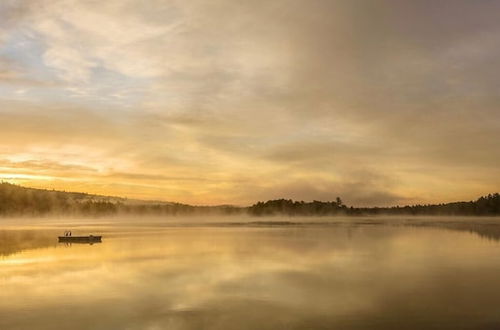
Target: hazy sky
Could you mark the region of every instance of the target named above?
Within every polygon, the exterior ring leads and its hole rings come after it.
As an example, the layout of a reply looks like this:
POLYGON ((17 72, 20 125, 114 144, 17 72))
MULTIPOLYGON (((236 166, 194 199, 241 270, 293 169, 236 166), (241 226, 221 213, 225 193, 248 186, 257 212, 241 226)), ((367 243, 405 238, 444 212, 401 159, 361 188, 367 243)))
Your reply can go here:
POLYGON ((249 204, 259 200, 284 197, 302 200, 343 198, 348 205, 379 205, 471 199, 500 189, 500 1, 442 0, 345 0, 341 1, 295 0, 251 1, 225 0, 1 0, 0 11, 0 179, 29 186, 203 204, 249 204))

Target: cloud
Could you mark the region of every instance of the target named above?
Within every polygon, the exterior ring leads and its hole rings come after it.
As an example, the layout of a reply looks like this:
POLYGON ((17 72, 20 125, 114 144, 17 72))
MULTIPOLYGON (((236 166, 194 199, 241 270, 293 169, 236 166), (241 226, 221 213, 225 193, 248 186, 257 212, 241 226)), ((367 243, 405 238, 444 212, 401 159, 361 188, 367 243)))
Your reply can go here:
MULTIPOLYGON (((0 121, 7 124, 1 131, 0 151, 31 166, 35 164, 77 164, 98 170, 100 175, 85 173, 86 189, 102 192, 202 203, 250 203, 257 199, 287 194, 298 199, 328 198, 330 193, 363 205, 467 199, 499 189, 498 173, 500 126, 497 92, 500 45, 497 37, 500 27, 495 14, 500 6, 494 2, 448 1, 383 1, 373 2, 341 1, 254 1, 150 1, 147 6, 135 0, 117 1, 45 0, 2 2, 0 30, 0 121)), ((57 177, 60 181, 70 171, 61 170, 57 177)))

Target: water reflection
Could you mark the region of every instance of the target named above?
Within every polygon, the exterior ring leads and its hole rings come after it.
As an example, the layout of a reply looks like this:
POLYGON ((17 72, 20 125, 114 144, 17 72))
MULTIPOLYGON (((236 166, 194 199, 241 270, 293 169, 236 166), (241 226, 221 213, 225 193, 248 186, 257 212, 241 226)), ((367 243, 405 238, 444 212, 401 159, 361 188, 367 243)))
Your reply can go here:
MULTIPOLYGON (((379 225, 375 226, 338 224, 334 226, 295 226, 159 227, 151 226, 137 227, 111 226, 99 229, 106 235, 106 244, 63 246, 52 237, 53 244, 38 246, 32 242, 24 251, 0 258, 0 329, 53 329, 69 327, 79 329, 492 329, 500 327, 500 317, 496 309, 500 302, 498 276, 500 269, 499 244, 481 239, 464 231, 452 231, 421 227, 379 225)), ((11 239, 12 245, 23 246, 21 237, 32 237, 31 241, 40 241, 55 233, 33 230, 32 234, 15 233, 16 239, 11 239)))
POLYGON ((435 223, 428 222, 417 224, 417 226, 431 227, 445 229, 461 231, 465 231, 471 233, 476 234, 483 238, 495 241, 497 242, 500 241, 500 224, 496 221, 493 223, 489 222, 485 223, 477 222, 476 223, 477 219, 473 219, 469 222, 455 222, 449 221, 439 222, 433 222, 435 223))
POLYGON ((71 247, 73 245, 89 245, 100 244, 103 242, 99 241, 90 241, 86 242, 82 241, 81 242, 77 241, 71 242, 59 241, 59 245, 63 245, 67 247, 71 247))
POLYGON ((54 240, 54 231, 46 230, 40 230, 36 231, 23 229, 25 230, 0 230, 0 257, 20 252, 24 250, 43 248, 57 245, 57 240, 54 240))

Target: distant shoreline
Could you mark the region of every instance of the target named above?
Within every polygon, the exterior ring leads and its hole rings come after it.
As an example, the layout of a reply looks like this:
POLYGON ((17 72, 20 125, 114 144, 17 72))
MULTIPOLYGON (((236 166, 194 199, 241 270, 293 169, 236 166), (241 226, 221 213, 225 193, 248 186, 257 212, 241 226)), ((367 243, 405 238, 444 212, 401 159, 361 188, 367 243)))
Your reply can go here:
POLYGON ((82 216, 89 217, 140 215, 161 216, 170 216, 245 215, 254 217, 271 216, 310 217, 339 216, 372 216, 381 215, 388 216, 392 215, 397 216, 403 215, 408 216, 500 216, 500 195, 496 193, 481 197, 474 201, 437 204, 385 207, 360 207, 346 206, 338 196, 335 201, 316 201, 308 202, 285 199, 271 200, 264 202, 259 202, 251 206, 243 207, 229 205, 215 206, 199 206, 168 202, 144 201, 108 196, 94 195, 85 193, 69 192, 24 187, 3 182, 0 185, 0 217, 82 216))

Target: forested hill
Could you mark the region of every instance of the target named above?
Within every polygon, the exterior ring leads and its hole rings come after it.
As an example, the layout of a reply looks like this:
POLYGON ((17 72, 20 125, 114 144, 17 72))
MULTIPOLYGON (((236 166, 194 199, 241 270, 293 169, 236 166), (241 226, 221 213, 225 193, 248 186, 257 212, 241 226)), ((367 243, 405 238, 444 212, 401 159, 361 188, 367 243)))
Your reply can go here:
POLYGON ((339 197, 331 202, 315 201, 311 202, 295 201, 288 199, 271 200, 266 202, 259 202, 249 207, 223 206, 195 206, 177 203, 138 200, 107 196, 93 195, 91 194, 28 188, 3 182, 0 185, 0 216, 42 216, 46 215, 77 216, 99 216, 135 214, 158 215, 217 215, 248 214, 254 216, 284 215, 289 216, 376 215, 468 215, 493 216, 500 215, 500 195, 496 193, 481 197, 475 201, 428 205, 401 206, 381 208, 359 208, 346 206, 339 197))
POLYGON ((172 215, 211 214, 229 213, 240 212, 240 208, 229 206, 213 206, 209 207, 201 206, 194 206, 177 203, 150 201, 145 201, 109 196, 94 195, 90 194, 40 189, 28 188, 4 182, 0 183, 0 216, 42 216, 46 215, 105 216, 118 214, 122 215, 131 214, 172 215))
POLYGON ((307 216, 348 215, 464 215, 493 216, 500 215, 500 195, 496 193, 481 197, 475 201, 465 202, 457 202, 442 204, 383 207, 362 208, 350 207, 345 206, 339 197, 335 202, 327 202, 317 201, 309 202, 288 200, 286 199, 273 200, 265 202, 259 202, 249 207, 249 213, 257 216, 274 215, 307 216))
POLYGON ((474 201, 464 202, 456 202, 439 204, 402 206, 404 207, 398 206, 387 208, 355 208, 349 213, 354 215, 359 214, 392 214, 397 215, 401 214, 418 215, 454 215, 477 216, 496 216, 500 215, 500 193, 494 193, 481 197, 474 201))

